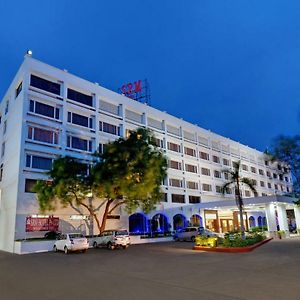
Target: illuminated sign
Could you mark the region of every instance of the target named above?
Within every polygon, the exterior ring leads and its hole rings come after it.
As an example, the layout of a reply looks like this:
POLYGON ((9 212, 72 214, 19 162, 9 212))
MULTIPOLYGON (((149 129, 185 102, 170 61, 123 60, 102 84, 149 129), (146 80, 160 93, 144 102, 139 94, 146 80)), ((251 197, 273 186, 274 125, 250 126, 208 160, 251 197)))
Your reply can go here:
POLYGON ((139 80, 132 82, 127 83, 122 85, 122 87, 118 89, 118 92, 123 95, 137 101, 149 104, 150 96, 150 90, 149 85, 146 79, 144 80, 139 80))
POLYGON ((26 218, 26 232, 45 231, 58 231, 59 227, 59 218, 50 216, 51 217, 39 217, 31 216, 26 218))

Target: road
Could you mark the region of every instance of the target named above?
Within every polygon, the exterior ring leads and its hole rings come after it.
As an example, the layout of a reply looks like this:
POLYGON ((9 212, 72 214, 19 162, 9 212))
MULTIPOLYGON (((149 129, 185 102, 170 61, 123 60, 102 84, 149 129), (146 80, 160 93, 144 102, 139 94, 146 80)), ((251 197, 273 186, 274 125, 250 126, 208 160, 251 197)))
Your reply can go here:
POLYGON ((239 254, 211 253, 192 251, 192 243, 162 243, 132 246, 125 250, 90 249, 86 254, 77 253, 66 255, 62 253, 50 253, 30 254, 21 256, 0 252, 0 299, 6 300, 23 299, 27 300, 40 299, 85 299, 89 300, 116 299, 132 299, 152 300, 171 299, 254 299, 265 300, 300 299, 300 239, 294 238, 284 240, 272 241, 249 253, 239 254))

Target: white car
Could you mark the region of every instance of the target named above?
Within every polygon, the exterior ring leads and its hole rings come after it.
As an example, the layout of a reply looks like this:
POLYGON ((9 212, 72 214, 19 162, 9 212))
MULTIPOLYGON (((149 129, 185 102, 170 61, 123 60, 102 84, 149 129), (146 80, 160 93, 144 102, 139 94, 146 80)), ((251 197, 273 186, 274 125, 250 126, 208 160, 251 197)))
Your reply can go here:
POLYGON ((118 247, 123 247, 121 248, 126 249, 130 244, 130 238, 127 230, 107 230, 98 235, 95 239, 94 237, 93 246, 95 248, 102 247, 106 247, 111 250, 112 250, 118 247))
POLYGON ((66 254, 72 251, 80 251, 85 252, 89 247, 89 243, 86 237, 85 237, 80 233, 69 233, 67 234, 63 234, 59 235, 54 245, 53 249, 55 252, 60 251, 64 251, 65 255, 66 254))

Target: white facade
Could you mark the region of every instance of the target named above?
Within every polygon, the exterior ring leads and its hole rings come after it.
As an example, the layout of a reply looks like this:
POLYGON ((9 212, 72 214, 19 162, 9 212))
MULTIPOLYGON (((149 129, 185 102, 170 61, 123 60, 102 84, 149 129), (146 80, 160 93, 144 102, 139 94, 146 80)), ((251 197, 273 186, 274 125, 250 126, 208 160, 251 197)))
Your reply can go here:
MULTIPOLYGON (((190 204, 206 203, 235 198, 232 191, 223 197, 219 190, 226 180, 221 170, 231 167, 234 162, 242 160, 243 176, 256 180, 256 185, 259 196, 278 195, 291 191, 292 187, 291 175, 283 175, 277 164, 266 165, 263 153, 199 127, 142 103, 138 102, 34 59, 26 55, 24 61, 0 104, 1 122, 0 127, 1 145, 0 220, 0 249, 13 252, 14 241, 25 237, 25 221, 27 216, 38 215, 39 209, 34 193, 28 192, 35 179, 47 179, 44 173, 58 155, 67 155, 75 157, 87 163, 92 159, 91 154, 106 143, 126 134, 131 130, 141 126, 147 127, 153 130, 160 146, 168 157, 169 162, 168 177, 161 188, 166 196, 157 210, 180 208, 190 204)), ((76 212, 70 208, 60 210, 54 213, 69 223, 71 218, 76 212)), ((254 197, 249 190, 243 189, 244 198, 254 197)), ((127 216, 121 214, 121 223, 126 224, 127 216)), ((112 221, 107 226, 115 226, 112 221)))

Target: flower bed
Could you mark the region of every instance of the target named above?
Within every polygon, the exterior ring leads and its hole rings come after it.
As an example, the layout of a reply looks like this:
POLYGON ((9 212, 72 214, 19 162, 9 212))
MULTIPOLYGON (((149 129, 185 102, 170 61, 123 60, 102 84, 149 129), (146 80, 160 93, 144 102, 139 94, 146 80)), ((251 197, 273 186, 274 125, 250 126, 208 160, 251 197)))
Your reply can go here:
POLYGON ((273 238, 266 239, 265 235, 257 233, 248 233, 245 237, 240 233, 237 232, 225 234, 225 238, 200 237, 202 236, 196 238, 195 246, 192 248, 195 250, 208 251, 219 252, 238 253, 245 252, 249 252, 271 240, 273 238))

